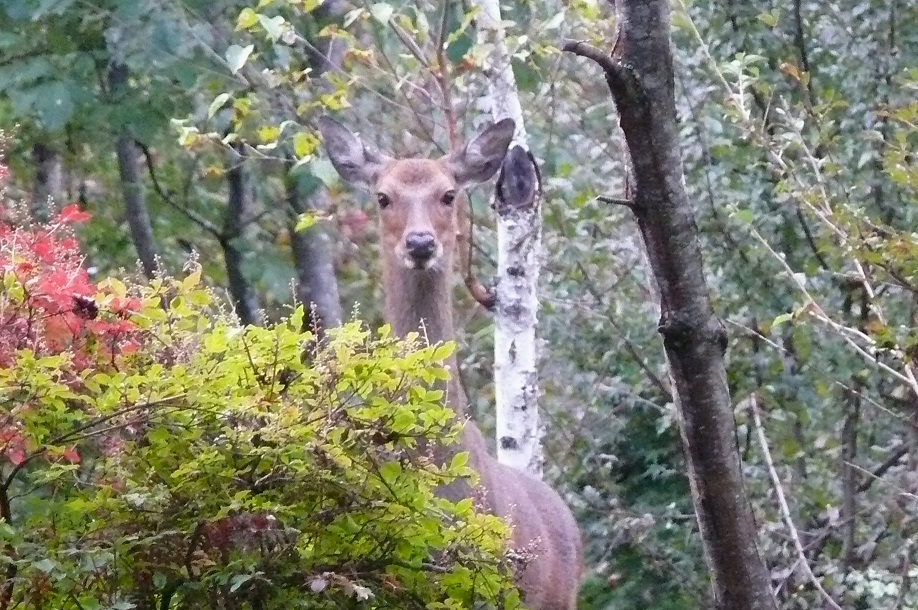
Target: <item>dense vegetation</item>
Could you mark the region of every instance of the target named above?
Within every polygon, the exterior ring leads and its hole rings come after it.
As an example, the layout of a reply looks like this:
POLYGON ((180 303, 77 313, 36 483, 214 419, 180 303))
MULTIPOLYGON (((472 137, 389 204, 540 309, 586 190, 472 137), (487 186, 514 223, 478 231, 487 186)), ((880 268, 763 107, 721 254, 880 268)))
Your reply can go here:
POLYGON ((499 598, 511 607, 516 595, 505 579, 511 568, 503 547, 504 523, 474 512, 471 500, 456 504, 433 497, 436 486, 471 474, 464 453, 442 468, 412 451, 423 438, 454 439, 458 429, 432 383, 446 375, 440 365, 451 352, 449 345, 426 346, 393 338, 384 330, 374 337, 356 322, 335 328, 321 345, 303 328, 303 307, 271 328, 239 327, 204 286, 198 266, 180 280, 160 278, 143 287, 129 288, 114 278, 95 286, 89 280, 67 226, 87 216, 70 205, 46 225, 19 229, 0 223, 0 264, 5 288, 0 300, 0 388, 5 414, 2 433, 6 466, 0 492, 6 572, 0 602, 3 606, 105 608, 227 607, 308 608, 354 606, 422 608, 466 607, 473 600, 499 598))
MULTIPOLYGON (((372 332, 380 323, 374 210, 343 186, 318 148, 312 120, 328 111, 392 152, 431 154, 446 150, 486 120, 485 82, 473 16, 459 3, 256 0, 7 0, 0 8, 0 115, 8 173, 4 200, 0 350, 7 527, 1 532, 18 600, 58 594, 60 607, 111 607, 174 590, 185 599, 210 590, 237 604, 256 594, 282 606, 286 594, 308 605, 391 595, 420 605, 466 585, 480 571, 497 595, 503 566, 494 523, 428 498, 433 472, 392 459, 370 439, 427 422, 439 410, 434 396, 397 391, 375 377, 353 405, 345 388, 329 386, 334 371, 350 370, 362 380, 370 353, 396 372, 426 377, 443 352, 409 348, 372 332), (411 510, 404 567, 368 565, 322 555, 346 533, 306 517, 322 511, 303 497, 341 507, 330 515, 367 538, 347 550, 383 544, 387 520, 411 510), (358 318, 334 335, 332 347, 302 362, 298 350, 309 341, 296 316, 333 323, 358 318), (183 558, 200 523, 245 539, 224 556, 215 545, 191 566, 183 558), (409 404, 417 419, 338 419, 343 412, 380 409, 409 404), (285 484, 258 494, 243 490, 277 467, 285 484), (428 549, 461 548, 434 567, 411 563, 428 549), (83 220, 74 233, 85 259, 52 227, 83 220), (277 518, 243 526, 234 515, 250 512, 277 518), (294 298, 316 300, 316 310, 292 314, 294 298), (27 244, 32 268, 13 270, 27 244), (227 306, 251 326, 239 332, 227 306), (324 571, 348 576, 326 584, 324 571)), ((899 0, 794 1, 771 3, 671 3, 683 156, 715 304, 729 331, 728 369, 746 481, 780 608, 819 608, 829 596, 843 608, 914 608, 918 394, 915 367, 918 242, 913 232, 918 200, 918 10, 899 0)), ((544 178, 545 256, 541 317, 546 476, 575 508, 587 543, 589 578, 582 591, 581 608, 687 608, 704 606, 707 586, 648 275, 630 211, 608 201, 628 194, 626 154, 606 85, 595 66, 558 51, 563 38, 584 39, 609 49, 616 29, 611 6, 597 0, 531 3, 508 0, 502 4, 530 139, 544 178)), ((458 289, 461 370, 477 420, 489 427, 493 394, 489 315, 458 289)), ((475 269, 487 278, 496 250, 488 191, 472 193, 475 269)))

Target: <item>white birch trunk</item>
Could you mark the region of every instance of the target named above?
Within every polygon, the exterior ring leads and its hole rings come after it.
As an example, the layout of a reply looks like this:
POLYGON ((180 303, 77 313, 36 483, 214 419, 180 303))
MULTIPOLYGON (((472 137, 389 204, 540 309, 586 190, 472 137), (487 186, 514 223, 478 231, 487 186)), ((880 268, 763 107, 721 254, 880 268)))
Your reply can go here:
MULTIPOLYGON (((527 206, 502 210, 498 206, 497 232, 498 236, 497 305, 495 311, 495 372, 497 457, 500 462, 540 477, 542 473, 541 431, 538 404, 537 286, 539 277, 541 245, 541 214, 538 200, 527 206)), ((517 145, 529 150, 520 101, 501 22, 499 0, 472 0, 472 5, 478 8, 477 23, 478 43, 488 50, 484 71, 489 79, 488 96, 494 120, 512 117, 517 127, 511 147, 517 145)))

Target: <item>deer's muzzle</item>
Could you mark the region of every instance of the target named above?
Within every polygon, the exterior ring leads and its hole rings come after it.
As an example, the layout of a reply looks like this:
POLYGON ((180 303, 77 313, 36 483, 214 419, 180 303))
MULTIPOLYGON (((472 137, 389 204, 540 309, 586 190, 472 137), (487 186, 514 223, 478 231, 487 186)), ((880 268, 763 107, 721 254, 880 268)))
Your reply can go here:
POLYGON ((405 236, 405 250, 409 257, 416 267, 423 268, 434 258, 437 253, 438 247, 437 239, 433 233, 428 231, 412 231, 405 236))

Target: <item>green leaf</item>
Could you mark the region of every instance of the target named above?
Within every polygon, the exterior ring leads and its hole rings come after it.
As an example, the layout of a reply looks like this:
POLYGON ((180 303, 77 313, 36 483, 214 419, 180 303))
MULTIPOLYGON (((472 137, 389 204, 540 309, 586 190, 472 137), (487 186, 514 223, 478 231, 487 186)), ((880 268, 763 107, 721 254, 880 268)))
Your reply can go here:
POLYGON ((231 95, 228 93, 222 93, 213 100, 208 109, 208 118, 212 118, 220 109, 222 109, 226 102, 230 99, 231 95))
POLYGON ((432 360, 436 362, 440 362, 450 357, 455 352, 455 342, 449 341, 435 347, 432 356, 432 360))
POLYGON ((33 14, 32 18, 35 22, 45 17, 45 15, 49 13, 60 14, 64 13, 76 0, 42 0, 41 4, 33 14))
POLYGON ((392 428, 395 432, 403 434, 410 432, 415 427, 416 417, 410 410, 399 410, 393 419, 392 428))
POLYGON ((262 125, 257 131, 257 135, 259 142, 263 144, 276 143, 281 134, 281 130, 280 127, 273 125, 262 125))
POLYGON ((772 330, 773 329, 781 325, 790 321, 794 319, 794 315, 791 311, 791 313, 786 313, 776 316, 771 325, 772 330))
POLYGON ((247 582, 253 578, 253 574, 240 574, 234 576, 231 580, 230 592, 234 592, 238 590, 243 584, 247 582))
POLYGON ((45 127, 50 131, 56 131, 62 129, 72 117, 75 106, 71 95, 76 87, 75 83, 63 81, 53 81, 38 85, 31 92, 33 99, 32 108, 45 127))
POLYGON ((278 15, 270 18, 263 15, 259 14, 257 18, 271 41, 276 41, 281 37, 285 30, 286 21, 283 16, 278 15))
POLYGON ((547 22, 540 28, 544 31, 556 29, 560 27, 564 21, 566 15, 564 9, 555 15, 547 22))
POLYGON ((759 14, 757 17, 759 21, 772 28, 777 26, 780 15, 780 9, 772 9, 771 11, 759 14))
MULTIPOLYGON (((247 30, 253 27, 258 21, 259 15, 252 9, 247 7, 241 11, 238 17, 236 27, 237 30, 247 30)), ((262 8, 260 4, 258 8, 262 8)))
POLYGON ((314 212, 307 212, 299 215, 297 222, 294 228, 295 232, 305 231, 315 225, 318 221, 318 215, 314 212))
POLYGON ((373 17, 383 25, 387 25, 389 21, 394 13, 393 7, 389 3, 379 2, 370 6, 370 12, 373 17))
POLYGON ((390 461, 383 464, 379 467, 379 473, 382 479, 390 485, 396 481, 402 472, 402 467, 399 461, 390 461))
POLYGON ((679 10, 671 12, 671 25, 676 29, 686 32, 690 32, 693 30, 691 19, 687 14, 679 10))
POLYGON ((320 142, 313 134, 306 132, 297 132, 293 138, 293 144, 294 154, 301 159, 310 155, 316 150, 320 142))
POLYGON ((254 49, 254 45, 250 45, 243 47, 233 44, 227 50, 225 56, 232 74, 235 74, 243 67, 254 49))
POLYGON ((330 187, 338 183, 339 177, 337 172, 329 160, 325 157, 313 158, 310 167, 311 171, 325 186, 330 187))
POLYGON ((469 452, 464 451, 456 454, 453 457, 450 464, 450 470, 457 471, 463 468, 467 465, 469 457, 469 452))
POLYGON ((41 571, 49 574, 54 571, 60 567, 58 563, 54 560, 50 558, 46 558, 42 560, 34 563, 32 566, 41 571))
POLYGON ((744 224, 752 224, 754 217, 752 210, 746 209, 741 209, 733 212, 733 217, 744 224))

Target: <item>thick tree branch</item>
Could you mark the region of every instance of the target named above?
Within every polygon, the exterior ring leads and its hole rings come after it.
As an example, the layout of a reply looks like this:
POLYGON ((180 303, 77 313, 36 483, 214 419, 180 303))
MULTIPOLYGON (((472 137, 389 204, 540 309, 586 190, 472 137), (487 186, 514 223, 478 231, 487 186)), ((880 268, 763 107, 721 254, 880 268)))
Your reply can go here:
POLYGON ((590 59, 600 65, 604 72, 608 84, 617 104, 626 105, 631 111, 645 110, 649 109, 646 91, 633 67, 619 60, 588 43, 581 41, 568 41, 563 44, 562 50, 583 57, 590 59))
POLYGON ((675 396, 692 493, 707 562, 711 572, 714 601, 719 610, 775 610, 768 572, 757 547, 757 532, 743 483, 735 432, 732 402, 727 388, 724 355, 727 337, 725 329, 713 311, 703 269, 697 226, 684 184, 675 102, 674 69, 669 37, 670 11, 668 0, 616 0, 618 36, 611 54, 583 42, 564 43, 564 50, 594 61, 601 67, 619 113, 619 118, 630 155, 630 167, 634 179, 633 196, 629 196, 660 298, 660 329, 675 396))

